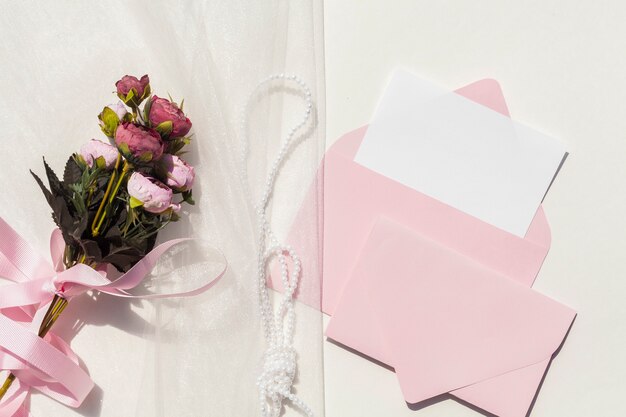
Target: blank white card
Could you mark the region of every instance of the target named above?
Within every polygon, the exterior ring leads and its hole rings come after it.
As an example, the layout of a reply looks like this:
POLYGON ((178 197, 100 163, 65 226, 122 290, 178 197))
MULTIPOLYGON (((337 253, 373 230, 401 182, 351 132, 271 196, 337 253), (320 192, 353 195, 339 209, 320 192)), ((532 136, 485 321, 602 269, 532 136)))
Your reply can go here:
POLYGON ((397 70, 386 90, 355 158, 355 162, 488 223, 521 237, 525 235, 534 215, 558 169, 566 151, 563 145, 555 139, 514 121, 503 115, 405 71, 397 70))

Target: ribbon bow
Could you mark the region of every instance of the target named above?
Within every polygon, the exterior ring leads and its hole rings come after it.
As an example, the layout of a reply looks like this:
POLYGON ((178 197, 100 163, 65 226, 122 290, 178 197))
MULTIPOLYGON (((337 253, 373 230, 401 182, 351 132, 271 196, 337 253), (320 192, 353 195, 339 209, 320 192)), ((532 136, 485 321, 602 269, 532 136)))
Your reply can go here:
POLYGON ((16 380, 0 403, 0 417, 18 417, 30 415, 24 404, 31 387, 70 407, 79 407, 95 384, 86 372, 80 367, 78 358, 65 341, 50 332, 43 338, 37 336, 39 325, 52 298, 57 294, 69 299, 92 289, 116 296, 132 298, 157 298, 191 296, 205 291, 215 284, 226 272, 227 263, 224 257, 224 267, 218 274, 193 290, 173 293, 161 293, 136 296, 126 291, 138 286, 155 266, 161 256, 174 246, 192 239, 176 239, 168 241, 156 247, 124 274, 112 281, 107 278, 105 273, 80 263, 66 270, 63 266, 63 254, 65 246, 60 229, 53 230, 50 242, 52 264, 39 255, 19 234, 0 217, 0 276, 13 282, 0 287, 0 370, 9 370, 16 376, 16 380))

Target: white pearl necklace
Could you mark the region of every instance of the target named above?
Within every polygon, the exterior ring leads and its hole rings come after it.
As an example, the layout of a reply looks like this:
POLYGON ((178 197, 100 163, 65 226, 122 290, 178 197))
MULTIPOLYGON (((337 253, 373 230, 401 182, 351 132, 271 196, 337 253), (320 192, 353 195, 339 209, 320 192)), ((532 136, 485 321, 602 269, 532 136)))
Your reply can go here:
POLYGON ((301 273, 301 261, 291 246, 280 244, 272 231, 266 215, 266 209, 274 187, 275 180, 285 157, 294 143, 295 134, 305 125, 312 115, 312 101, 310 88, 298 77, 293 75, 278 74, 269 77, 259 83, 253 91, 245 107, 242 124, 242 167, 243 183, 250 196, 247 186, 248 126, 249 107, 252 100, 259 90, 271 83, 278 81, 294 83, 303 94, 305 102, 305 111, 301 119, 289 132, 284 140, 267 176, 265 185, 261 199, 255 207, 258 221, 258 262, 257 287, 261 319, 268 348, 264 356, 263 368, 257 380, 259 391, 259 402, 262 417, 278 417, 282 411, 283 400, 287 399, 309 417, 313 417, 313 413, 309 406, 291 391, 296 372, 296 352, 292 345, 295 323, 294 296, 301 273), (277 310, 274 314, 267 287, 267 271, 270 261, 276 257, 280 265, 281 280, 283 285, 283 293, 277 310), (292 267, 291 274, 287 264, 287 259, 291 259, 292 267))

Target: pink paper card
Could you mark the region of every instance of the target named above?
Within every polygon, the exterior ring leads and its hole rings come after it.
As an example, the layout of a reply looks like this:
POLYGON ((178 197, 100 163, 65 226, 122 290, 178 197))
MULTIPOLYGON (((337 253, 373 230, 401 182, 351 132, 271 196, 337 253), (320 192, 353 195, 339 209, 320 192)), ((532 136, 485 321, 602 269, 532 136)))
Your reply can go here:
POLYGON ((574 311, 486 267, 463 255, 387 218, 381 217, 373 227, 350 281, 327 329, 327 336, 342 342, 342 335, 350 331, 354 321, 344 319, 344 311, 348 313, 346 317, 353 317, 355 311, 371 308, 375 322, 369 324, 380 331, 382 347, 392 361, 406 401, 414 403, 549 360, 563 340, 575 316, 574 311))

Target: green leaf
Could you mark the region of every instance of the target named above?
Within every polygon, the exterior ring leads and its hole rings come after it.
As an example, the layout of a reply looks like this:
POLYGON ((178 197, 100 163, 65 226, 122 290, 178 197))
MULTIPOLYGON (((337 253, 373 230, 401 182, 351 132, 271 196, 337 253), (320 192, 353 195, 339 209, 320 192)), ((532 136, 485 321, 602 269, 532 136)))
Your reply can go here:
POLYGON ((131 196, 129 201, 131 209, 134 208, 138 207, 143 206, 143 202, 131 196))
POLYGON ((95 160, 95 166, 98 168, 103 170, 106 169, 106 161, 104 157, 102 156, 98 156, 95 160))
POLYGON ((124 103, 128 105, 133 99, 137 94, 136 90, 133 88, 132 87, 124 99, 123 97, 123 99, 124 103))
POLYGON ((149 97, 151 93, 151 88, 149 83, 145 88, 143 94, 141 98, 142 101, 148 97, 149 97))
POLYGON ((168 120, 163 122, 156 126, 156 128, 155 128, 160 135, 164 137, 166 137, 170 135, 173 129, 173 122, 168 120))
POLYGON ((51 192, 45 186, 39 176, 37 176, 31 169, 30 172, 41 189, 49 205, 52 207, 52 203, 54 198, 51 192))
POLYGON ((118 145, 118 149, 120 150, 122 154, 126 156, 131 155, 129 147, 127 143, 122 143, 118 145))
POLYGON ((66 163, 63 176, 63 181, 66 186, 73 184, 80 183, 82 175, 82 171, 79 165, 76 160, 76 155, 72 155, 66 163))
POLYGON ((70 234, 77 242, 81 240, 83 234, 87 228, 89 223, 88 217, 84 214, 80 214, 79 218, 74 220, 74 225, 73 230, 70 234))
POLYGON ((86 170, 88 167, 88 166, 84 158, 79 154, 75 154, 75 160, 76 162, 82 170, 86 170))
POLYGON ((167 144, 168 148, 167 149, 167 153, 168 153, 180 156, 182 154, 181 150, 192 141, 189 137, 179 137, 181 138, 176 138, 168 141, 167 144))
POLYGON ((65 200, 62 196, 56 196, 52 202, 51 206, 53 210, 53 218, 58 227, 62 231, 65 242, 68 243, 72 240, 71 236, 74 229, 74 219, 71 215, 67 206, 67 202, 65 200))
POLYGON ((132 267, 132 265, 141 259, 145 255, 141 251, 136 248, 129 246, 122 246, 114 249, 107 255, 103 257, 102 261, 114 265, 119 271, 125 272, 132 267))
POLYGON ((57 176, 44 159, 43 161, 50 188, 53 195, 58 196, 65 196, 65 191, 58 177, 57 176))
POLYGON ((191 205, 195 205, 195 202, 192 196, 192 190, 187 190, 182 193, 183 201, 191 205))
POLYGON ((98 263, 102 262, 102 253, 97 241, 89 239, 81 239, 77 242, 81 248, 81 251, 85 254, 87 258, 94 261, 98 263))
POLYGON ((146 123, 147 127, 150 127, 150 121, 149 119, 150 111, 152 104, 152 100, 147 100, 144 106, 143 113, 144 111, 144 119, 146 123))
POLYGON ((149 151, 145 151, 147 152, 142 153, 138 160, 141 162, 150 162, 153 158, 153 153, 149 151))
POLYGON ((118 225, 113 225, 107 232, 105 236, 106 239, 113 245, 117 247, 123 245, 123 241, 121 233, 121 231, 118 225))
POLYGON ((101 122, 101 130, 109 137, 114 137, 116 129, 120 122, 119 118, 115 111, 108 107, 104 107, 103 111, 102 111, 98 117, 101 122))
POLYGON ((102 120, 107 124, 115 124, 119 122, 120 120, 117 114, 114 110, 107 106, 108 107, 104 107, 102 114, 102 120))

